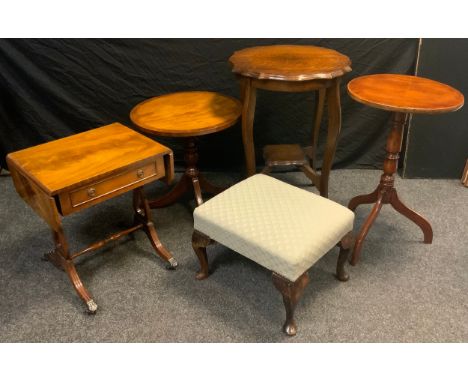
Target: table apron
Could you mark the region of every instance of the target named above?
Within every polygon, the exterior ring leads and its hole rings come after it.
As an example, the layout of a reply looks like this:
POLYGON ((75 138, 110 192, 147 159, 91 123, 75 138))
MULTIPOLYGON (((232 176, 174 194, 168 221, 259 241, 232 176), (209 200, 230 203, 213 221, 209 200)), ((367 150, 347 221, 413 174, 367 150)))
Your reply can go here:
POLYGON ((330 87, 335 83, 336 79, 317 79, 305 81, 287 81, 271 80, 251 79, 251 85, 258 89, 273 91, 286 92, 304 92, 313 91, 330 87))

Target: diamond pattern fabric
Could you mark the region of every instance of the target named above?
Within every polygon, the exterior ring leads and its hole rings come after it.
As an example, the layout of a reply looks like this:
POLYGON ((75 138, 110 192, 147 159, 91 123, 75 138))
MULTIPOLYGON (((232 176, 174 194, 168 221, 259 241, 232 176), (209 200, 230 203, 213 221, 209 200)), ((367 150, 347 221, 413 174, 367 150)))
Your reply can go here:
POLYGON ((294 281, 331 249, 353 228, 354 212, 330 200, 263 174, 257 174, 233 186, 196 208, 194 212, 194 228, 216 241, 290 280, 294 281))

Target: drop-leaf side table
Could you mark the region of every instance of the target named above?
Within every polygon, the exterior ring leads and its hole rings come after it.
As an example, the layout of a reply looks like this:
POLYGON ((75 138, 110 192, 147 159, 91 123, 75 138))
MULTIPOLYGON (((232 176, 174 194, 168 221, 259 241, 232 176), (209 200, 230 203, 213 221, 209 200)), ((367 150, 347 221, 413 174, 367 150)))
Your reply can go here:
POLYGON ((103 246, 107 243, 140 229, 144 230, 157 254, 168 264, 168 268, 173 269, 177 266, 177 262, 168 250, 160 242, 153 223, 149 206, 143 190, 145 184, 161 179, 171 182, 173 177, 173 155, 170 149, 118 123, 114 123, 109 125, 12 153, 7 156, 7 162, 16 189, 20 195, 51 228, 55 245, 54 250, 46 254, 46 259, 65 271, 78 295, 85 303, 89 313, 96 313, 97 305, 79 277, 74 263, 75 259, 103 246), (71 253, 62 225, 62 217, 92 206, 133 189, 134 226, 93 244, 77 253, 71 253))

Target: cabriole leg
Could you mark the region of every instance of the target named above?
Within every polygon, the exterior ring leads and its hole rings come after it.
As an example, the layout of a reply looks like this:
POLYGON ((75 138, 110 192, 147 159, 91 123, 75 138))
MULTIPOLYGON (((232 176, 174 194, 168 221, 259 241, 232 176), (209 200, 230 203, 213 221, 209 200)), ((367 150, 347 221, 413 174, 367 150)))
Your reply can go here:
POLYGON ((273 272, 272 277, 274 285, 282 295, 286 313, 286 319, 283 328, 284 333, 290 336, 294 336, 297 332, 297 326, 294 317, 295 308, 309 281, 308 273, 303 274, 294 282, 291 281, 273 272))
POLYGON ((351 232, 344 236, 338 245, 340 250, 337 263, 336 272, 336 276, 338 280, 344 282, 349 280, 349 275, 346 270, 345 266, 349 257, 349 253, 354 244, 354 238, 351 232))
POLYGON ((213 241, 207 236, 198 231, 194 230, 192 237, 192 246, 198 258, 200 265, 200 270, 196 274, 196 280, 202 280, 208 277, 210 272, 209 271, 209 267, 206 250, 206 247, 212 243, 213 241))

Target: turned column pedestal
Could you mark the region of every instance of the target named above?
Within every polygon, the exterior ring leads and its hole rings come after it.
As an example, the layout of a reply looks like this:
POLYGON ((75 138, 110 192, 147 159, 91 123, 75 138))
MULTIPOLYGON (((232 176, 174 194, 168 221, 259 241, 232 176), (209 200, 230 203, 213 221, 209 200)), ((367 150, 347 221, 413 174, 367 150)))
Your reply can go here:
POLYGON ((370 194, 356 196, 349 201, 348 208, 354 211, 359 205, 375 203, 372 210, 366 219, 357 236, 350 262, 354 266, 359 260, 364 240, 384 204, 389 204, 398 212, 412 221, 421 228, 424 236, 424 243, 432 244, 433 236, 433 231, 429 222, 423 217, 406 206, 400 199, 395 187, 395 174, 398 168, 398 162, 402 146, 403 133, 410 113, 436 114, 458 110, 464 104, 464 98, 461 93, 447 85, 429 79, 405 75, 379 74, 359 77, 351 81, 348 85, 348 93, 354 100, 369 106, 394 112, 391 130, 386 143, 386 156, 383 167, 383 173, 376 189, 370 194))
POLYGON ((212 185, 200 172, 197 166, 198 158, 197 137, 226 129, 234 125, 241 115, 241 103, 234 98, 213 92, 191 91, 169 94, 149 99, 139 104, 132 109, 130 117, 137 128, 151 135, 182 138, 185 140, 184 151, 185 171, 178 183, 166 194, 150 202, 150 208, 159 208, 173 204, 188 192, 193 192, 197 206, 203 203, 202 192, 216 194, 226 189, 212 185))
POLYGON ((202 192, 206 192, 212 194, 216 194, 223 191, 225 188, 216 186, 210 183, 199 170, 197 166, 198 160, 198 150, 196 140, 196 138, 186 138, 184 148, 184 157, 186 168, 184 173, 176 185, 166 194, 150 202, 150 208, 161 208, 173 204, 182 197, 185 193, 193 192, 197 206, 203 204, 202 192))

